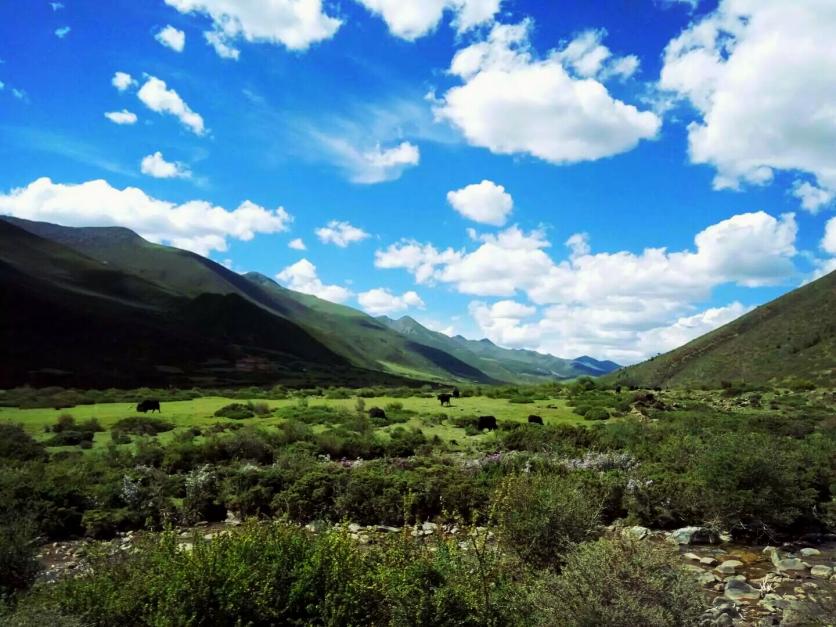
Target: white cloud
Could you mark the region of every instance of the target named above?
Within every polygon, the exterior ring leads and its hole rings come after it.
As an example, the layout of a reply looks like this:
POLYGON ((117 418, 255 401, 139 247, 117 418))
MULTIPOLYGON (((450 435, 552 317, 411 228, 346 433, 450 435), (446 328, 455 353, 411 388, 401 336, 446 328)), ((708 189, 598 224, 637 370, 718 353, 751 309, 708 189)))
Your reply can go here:
MULTIPOLYGON (((406 239, 376 252, 375 265, 379 268, 402 268, 413 274, 417 284, 450 283, 459 293, 504 299, 496 309, 480 300, 473 305, 470 312, 488 337, 506 346, 524 346, 566 356, 585 354, 632 362, 652 353, 650 340, 641 335, 657 328, 655 349, 662 345, 662 339, 684 336, 680 328, 697 328, 694 319, 698 305, 710 299, 713 288, 726 284, 753 287, 783 283, 794 276, 797 227, 792 213, 776 218, 763 212, 737 215, 705 228, 695 236, 693 250, 669 251, 663 248, 648 248, 641 252, 593 253, 586 233, 575 234, 566 241, 569 256, 560 262, 547 254, 550 244, 542 231, 525 232, 514 226, 497 234, 475 235, 476 249, 438 251, 434 246, 406 239), (545 308, 538 320, 521 321, 523 315, 534 315, 535 304, 545 308), (522 304, 509 299, 525 296, 531 304, 522 304), (677 324, 680 318, 687 319, 663 334, 660 330, 677 324)), ((716 315, 705 315, 709 324, 721 319, 716 315)))
POLYGON ((357 298, 358 302, 363 310, 373 316, 386 315, 406 310, 410 308, 424 308, 425 304, 418 294, 414 291, 409 291, 400 296, 395 295, 385 288, 376 288, 366 292, 358 293, 357 298))
POLYGON ((294 250, 302 251, 307 250, 307 248, 304 242, 301 238, 296 238, 289 242, 288 247, 294 250))
POLYGON ((315 133, 316 137, 333 156, 338 165, 347 172, 349 178, 352 182, 362 184, 372 184, 399 179, 405 169, 418 165, 420 161, 420 151, 418 147, 405 141, 394 147, 385 149, 379 144, 368 150, 360 150, 343 137, 315 133))
POLYGON ((495 16, 499 12, 502 0, 356 0, 370 11, 384 19, 391 34, 409 41, 413 41, 433 31, 441 20, 444 12, 449 10, 454 14, 453 23, 458 33, 463 33, 479 25, 492 22, 495 16))
POLYGON ((836 191, 819 188, 807 181, 796 180, 793 185, 792 194, 801 201, 801 207, 805 210, 814 214, 818 213, 820 209, 832 203, 836 196, 836 191))
MULTIPOLYGON (((437 103, 435 111, 438 118, 449 121, 462 132, 470 144, 483 147, 500 154, 529 154, 557 165, 598 159, 632 150, 642 139, 655 139, 661 124, 659 117, 651 111, 640 111, 634 106, 613 98, 600 80, 579 75, 573 68, 576 64, 586 72, 601 73, 604 66, 599 54, 570 53, 565 49, 541 59, 535 56, 529 41, 530 21, 515 25, 495 25, 487 39, 458 51, 451 64, 450 73, 460 78, 464 84, 449 89, 437 103)), ((630 69, 619 66, 622 74, 630 69)))
POLYGON ((141 172, 155 178, 191 178, 191 171, 183 164, 179 162, 169 162, 165 160, 161 152, 158 151, 153 154, 145 156, 141 162, 141 172))
POLYGON ((506 192, 504 187, 488 180, 484 180, 479 183, 468 185, 463 188, 448 192, 447 199, 451 206, 461 215, 476 222, 497 226, 503 226, 513 208, 513 200, 510 194, 506 192))
POLYGON ((137 84, 131 75, 124 72, 116 71, 112 79, 112 85, 120 91, 124 91, 137 84))
POLYGON ((324 13, 321 0, 164 0, 181 13, 199 13, 209 16, 213 22, 212 37, 207 39, 221 56, 228 58, 238 58, 238 51, 230 44, 240 38, 252 43, 280 44, 291 50, 305 50, 312 44, 331 38, 342 24, 341 20, 331 17, 324 13))
POLYGON ((134 187, 119 189, 113 187, 103 180, 94 180, 79 184, 58 184, 45 177, 36 180, 25 187, 11 190, 8 194, 0 194, 0 213, 33 220, 45 221, 70 226, 123 226, 131 229, 150 241, 165 243, 206 255, 211 251, 226 251, 229 238, 246 241, 251 240, 256 234, 286 231, 292 218, 282 207, 270 210, 246 200, 232 211, 201 200, 193 200, 178 204, 157 199, 134 187))
POLYGON ((54 33, 59 39, 63 39, 70 33, 71 29, 69 26, 64 26, 56 29, 54 33))
POLYGON ((821 248, 830 254, 836 256, 836 216, 827 221, 825 229, 825 234, 821 243, 821 248))
POLYGON ((168 88, 165 82, 153 76, 148 76, 146 81, 137 93, 138 98, 150 109, 161 114, 166 113, 177 117, 182 124, 198 135, 203 135, 205 131, 203 118, 198 114, 192 111, 175 90, 168 88))
POLYGON ((122 125, 131 125, 136 123, 137 119, 137 115, 125 109, 121 111, 107 112, 103 115, 115 124, 122 125))
POLYGON ((50 2, 50 5, 53 11, 57 11, 63 9, 64 7, 63 3, 57 2, 50 2))
POLYGON ((630 78, 637 70, 640 63, 638 57, 634 55, 630 55, 622 57, 614 57, 612 52, 601 42, 606 35, 606 31, 602 29, 596 30, 592 29, 580 33, 561 50, 553 56, 562 62, 566 68, 571 68, 579 77, 603 80, 613 77, 630 78))
POLYGON ((347 222, 343 221, 332 220, 327 225, 316 230, 315 232, 320 241, 327 244, 330 243, 340 247, 344 248, 353 243, 359 242, 371 236, 360 228, 354 226, 347 222))
POLYGON ((276 279, 291 289, 300 292, 313 295, 325 300, 338 303, 342 303, 346 301, 352 296, 352 292, 346 288, 338 285, 327 285, 320 280, 317 274, 316 266, 306 259, 302 260, 285 268, 276 275, 276 279))
POLYGON ((182 52, 185 45, 185 32, 170 25, 168 25, 155 35, 155 39, 161 44, 177 52, 182 52))
POLYGON ((11 91, 13 96, 17 99, 23 101, 27 101, 28 99, 27 93, 24 89, 12 88, 11 91))
POLYGON ((216 31, 207 31, 203 33, 207 43, 213 47, 215 51, 221 58, 234 60, 238 60, 240 56, 240 50, 229 44, 222 34, 216 31))
MULTIPOLYGON (((836 23, 836 5, 830 0, 722 0, 718 8, 691 25, 666 46, 659 86, 690 102, 700 117, 688 127, 690 160, 694 163, 712 165, 716 170, 715 189, 739 189, 743 184, 764 185, 770 183, 776 170, 799 171, 813 175, 817 188, 830 194, 836 191, 836 118, 833 104, 836 100, 836 53, 832 44, 836 23)), ((811 195, 799 191, 798 195, 808 208, 817 202, 811 195)))

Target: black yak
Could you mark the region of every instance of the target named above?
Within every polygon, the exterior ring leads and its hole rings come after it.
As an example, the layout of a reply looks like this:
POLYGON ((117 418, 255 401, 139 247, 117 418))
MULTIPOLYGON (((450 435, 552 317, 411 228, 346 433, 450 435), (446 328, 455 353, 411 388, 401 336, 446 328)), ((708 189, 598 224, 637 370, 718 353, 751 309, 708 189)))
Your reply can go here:
POLYGON ((529 415, 528 418, 528 422, 529 424, 533 424, 544 425, 542 417, 536 415, 529 415))
POLYGON ((150 411, 152 412, 154 411, 161 412, 160 402, 158 400, 150 399, 146 399, 137 404, 135 411, 145 413, 150 411))
POLYGON ((450 401, 452 397, 451 394, 443 393, 442 393, 437 396, 437 398, 440 402, 441 406, 449 406, 451 405, 450 401))
POLYGON ((372 418, 382 419, 386 419, 386 414, 384 410, 378 407, 372 407, 368 412, 369 417, 372 418))
POLYGON ((480 416, 478 419, 477 429, 481 431, 486 429, 489 430, 493 430, 497 429, 497 424, 495 416, 480 416))
POLYGON ((460 390, 456 387, 454 387, 452 391, 452 397, 457 399, 460 398, 460 390))

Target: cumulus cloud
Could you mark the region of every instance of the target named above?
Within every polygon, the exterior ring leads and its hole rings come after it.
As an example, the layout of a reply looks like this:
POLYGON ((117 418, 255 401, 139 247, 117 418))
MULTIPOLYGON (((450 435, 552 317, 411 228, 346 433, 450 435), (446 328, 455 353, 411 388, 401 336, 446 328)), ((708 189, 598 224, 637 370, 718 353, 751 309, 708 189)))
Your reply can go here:
POLYGON ((338 303, 342 303, 351 298, 352 292, 347 288, 337 285, 324 284, 318 277, 316 266, 306 259, 303 259, 285 268, 276 275, 276 279, 290 289, 300 292, 313 295, 325 300, 338 303))
POLYGON ((503 226, 513 208, 513 200, 511 195, 505 191, 505 187, 488 180, 484 180, 479 183, 468 185, 460 189, 448 192, 447 199, 450 205, 461 215, 476 222, 497 226, 503 226))
POLYGON ((111 81, 114 87, 121 92, 137 84, 131 75, 124 72, 116 71, 111 81))
POLYGON ((307 250, 307 248, 304 242, 301 238, 295 238, 289 242, 288 247, 294 250, 302 251, 307 250))
POLYGON ((343 221, 332 220, 327 225, 316 230, 315 232, 320 241, 327 244, 333 244, 339 247, 344 248, 353 243, 359 242, 371 236, 362 229, 354 226, 347 222, 343 221))
POLYGON ((327 15, 323 10, 321 0, 271 0, 267 2, 260 0, 164 0, 167 4, 182 13, 199 13, 207 16, 213 21, 213 29, 207 39, 221 56, 228 58, 238 58, 238 51, 232 43, 240 39, 253 43, 281 44, 290 50, 304 51, 312 44, 332 38, 341 25, 341 20, 327 15))
POLYGON ((54 33, 59 39, 63 39, 70 33, 71 29, 69 26, 64 26, 56 29, 54 33))
POLYGON ((107 119, 118 125, 134 125, 137 121, 137 115, 125 109, 121 111, 105 112, 104 115, 107 119))
POLYGON ((641 140, 655 138, 661 125, 659 117, 651 111, 641 111, 634 106, 613 98, 601 81, 617 67, 622 75, 630 73, 629 66, 605 64, 611 53, 600 44, 601 33, 594 34, 597 43, 589 49, 589 42, 570 42, 566 48, 541 58, 534 53, 529 40, 530 21, 514 25, 496 24, 486 39, 458 51, 451 62, 450 73, 462 81, 461 85, 450 88, 437 102, 435 109, 437 118, 448 121, 462 132, 470 144, 486 148, 498 154, 529 154, 554 164, 564 164, 598 159, 632 150, 641 140))
POLYGON ((819 213, 820 209, 832 203, 836 196, 836 191, 823 189, 814 185, 807 181, 796 180, 791 193, 801 201, 801 207, 805 210, 813 214, 819 213))
POLYGON ((636 72, 640 64, 638 57, 634 55, 616 57, 602 42, 607 32, 602 29, 591 29, 581 33, 573 39, 561 50, 556 53, 554 57, 573 70, 579 76, 585 78, 594 78, 602 80, 613 77, 629 78, 636 72))
POLYGON ((150 155, 145 156, 141 162, 141 172, 155 178, 191 178, 191 171, 183 164, 179 162, 170 162, 166 161, 161 152, 158 151, 150 155))
POLYGON ((230 45, 220 32, 213 31, 206 31, 204 34, 205 39, 208 44, 212 46, 218 56, 225 59, 238 60, 240 56, 240 50, 230 45))
POLYGON ((293 218, 282 208, 270 210, 246 200, 232 211, 202 200, 193 200, 178 204, 153 198, 137 187, 115 188, 103 180, 93 180, 79 184, 58 184, 45 177, 36 180, 25 187, 13 189, 7 194, 0 194, 0 213, 32 220, 44 221, 70 226, 123 226, 131 229, 150 241, 168 244, 206 255, 213 251, 227 251, 229 238, 246 241, 251 240, 256 234, 286 231, 293 218))
POLYGON ((357 294, 358 302, 363 310, 373 316, 386 315, 406 310, 410 308, 424 308, 425 304, 418 294, 414 291, 408 291, 400 296, 394 294, 389 290, 385 288, 377 288, 357 294))
MULTIPOLYGON (((700 118, 688 126, 690 160, 694 163, 710 165, 716 169, 715 189, 739 189, 743 184, 764 185, 772 182, 775 170, 808 172, 815 180, 817 189, 832 195, 836 189, 836 116, 832 110, 836 97, 836 56, 833 52, 832 40, 836 27, 836 4, 828 0, 722 0, 717 9, 691 25, 667 45, 660 80, 660 87, 691 103, 700 118)), ((810 186, 796 188, 796 194, 808 210, 816 210, 820 205, 821 193, 815 194, 810 186)))
POLYGON ((417 39, 433 31, 441 20, 445 10, 453 13, 453 24, 458 32, 462 33, 482 24, 491 22, 500 9, 502 0, 356 0, 370 11, 384 19, 390 32, 395 36, 410 41, 417 39))
POLYGON ((185 34, 182 30, 181 31, 170 25, 168 25, 155 35, 155 39, 162 45, 167 47, 177 52, 182 52, 185 45, 185 34))
MULTIPOLYGON (((575 234, 566 241, 569 257, 559 261, 549 254, 550 243, 542 231, 525 232, 515 226, 495 234, 475 235, 475 250, 438 250, 432 245, 405 239, 376 252, 375 265, 379 268, 402 268, 414 275, 417 284, 451 284, 459 293, 502 299, 496 309, 481 299, 471 306, 471 314, 487 336, 505 346, 524 346, 568 356, 584 353, 625 361, 635 361, 652 354, 650 337, 656 350, 665 338, 682 337, 687 329, 705 329, 696 325, 697 306, 709 300, 715 287, 726 284, 755 287, 787 282, 795 273, 797 224, 792 213, 777 218, 762 212, 735 215, 695 234, 693 250, 669 251, 664 248, 648 248, 641 252, 593 253, 587 234, 575 234), (535 314, 534 306, 543 308, 537 320, 521 320, 535 314), (531 304, 523 304, 511 299, 526 297, 531 304), (665 333, 660 330, 675 325, 681 318, 686 320, 665 333), (645 335, 656 329, 656 335, 645 335)), ((716 324, 723 316, 704 315, 705 324, 716 324)), ((738 308, 723 310, 729 315, 741 313, 738 308)))
POLYGON ((169 114, 175 116, 187 128, 197 135, 205 134, 204 120, 200 115, 191 110, 175 90, 169 89, 164 81, 153 76, 148 76, 146 81, 137 93, 138 98, 151 110, 161 114, 169 114))

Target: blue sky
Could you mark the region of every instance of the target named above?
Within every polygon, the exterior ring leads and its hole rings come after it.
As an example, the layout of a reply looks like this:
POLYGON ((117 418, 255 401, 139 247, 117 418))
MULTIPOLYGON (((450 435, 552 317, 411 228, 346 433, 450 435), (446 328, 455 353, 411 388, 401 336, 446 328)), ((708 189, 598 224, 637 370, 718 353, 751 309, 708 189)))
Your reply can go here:
POLYGON ((156 241, 189 248, 241 271, 259 271, 290 286, 380 314, 411 315, 437 329, 572 357, 584 353, 628 363, 674 347, 835 267, 836 125, 836 57, 825 52, 836 33, 836 11, 827 0, 630 1, 418 0, 146 0, 0 3, 0 213, 73 225, 123 224, 156 241), (794 56, 774 52, 770 33, 796 47, 794 56), (301 238, 305 251, 288 245, 301 238))

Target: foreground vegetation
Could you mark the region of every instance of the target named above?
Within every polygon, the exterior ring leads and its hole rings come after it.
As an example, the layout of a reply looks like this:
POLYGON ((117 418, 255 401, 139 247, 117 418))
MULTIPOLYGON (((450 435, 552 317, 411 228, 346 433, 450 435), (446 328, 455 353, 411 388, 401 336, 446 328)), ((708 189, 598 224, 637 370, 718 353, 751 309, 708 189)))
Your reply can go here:
POLYGON ((640 525, 663 530, 698 524, 745 540, 764 540, 836 529, 836 427, 833 392, 821 390, 754 390, 732 385, 717 391, 614 390, 582 379, 574 384, 507 388, 463 389, 451 408, 440 406, 432 390, 365 390, 247 391, 169 400, 192 392, 138 391, 113 404, 112 391, 99 396, 104 402, 57 408, 56 396, 92 394, 54 390, 47 407, 37 408, 29 389, 6 392, 6 406, 0 418, 0 588, 18 624, 232 624, 237 616, 242 624, 449 624, 676 625, 692 623, 704 599, 667 549, 603 533, 605 525, 640 525), (163 530, 147 537, 132 552, 97 556, 80 576, 33 586, 39 568, 34 554, 42 541, 85 537, 105 539, 129 530, 163 530), (265 526, 253 522, 211 543, 196 537, 185 551, 171 527, 224 520, 228 516, 279 521, 265 526), (301 525, 344 522, 404 528, 374 545, 363 545, 339 528, 312 533, 301 525), (427 520, 458 527, 461 533, 417 541, 408 529, 427 520), (162 400, 162 414, 135 414, 132 403, 153 394, 162 400), (497 417, 498 430, 480 432, 476 419, 487 412, 497 417), (541 415, 545 425, 527 423, 529 414, 541 415))

